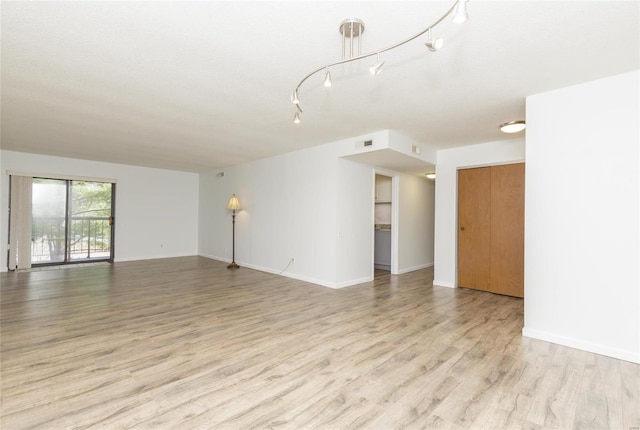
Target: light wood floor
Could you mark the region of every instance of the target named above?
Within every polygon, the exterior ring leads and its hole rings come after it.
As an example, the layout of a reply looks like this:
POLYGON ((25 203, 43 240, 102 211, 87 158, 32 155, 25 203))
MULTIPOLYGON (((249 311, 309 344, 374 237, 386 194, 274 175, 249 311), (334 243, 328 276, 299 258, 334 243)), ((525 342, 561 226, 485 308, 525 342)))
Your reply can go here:
POLYGON ((640 365, 521 337, 523 300, 471 290, 433 287, 431 269, 396 276, 380 273, 375 282, 336 290, 246 269, 228 271, 223 263, 197 257, 189 257, 80 268, 1 275, 1 429, 31 428, 54 429, 88 428, 97 429, 141 428, 220 429, 273 428, 382 429, 405 428, 562 428, 627 429, 640 427, 640 365))

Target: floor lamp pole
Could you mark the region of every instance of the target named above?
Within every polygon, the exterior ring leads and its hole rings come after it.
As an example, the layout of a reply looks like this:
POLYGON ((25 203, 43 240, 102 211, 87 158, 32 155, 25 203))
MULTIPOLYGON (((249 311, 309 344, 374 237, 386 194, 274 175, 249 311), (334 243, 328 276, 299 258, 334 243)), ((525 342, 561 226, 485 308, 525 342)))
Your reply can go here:
POLYGON ((235 208, 232 213, 232 262, 226 267, 229 269, 238 269, 239 265, 235 262, 235 221, 236 213, 235 208))

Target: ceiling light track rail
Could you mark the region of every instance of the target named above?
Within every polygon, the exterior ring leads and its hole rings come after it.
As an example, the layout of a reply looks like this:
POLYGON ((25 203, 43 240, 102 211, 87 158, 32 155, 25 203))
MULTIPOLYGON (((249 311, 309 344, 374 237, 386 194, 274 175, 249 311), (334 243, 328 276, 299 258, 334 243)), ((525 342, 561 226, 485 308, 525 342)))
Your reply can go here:
MULTIPOLYGON (((428 40, 425 44, 430 51, 437 51, 442 45, 442 38, 431 39, 431 31, 449 16, 453 14, 453 22, 457 24, 465 22, 468 16, 466 8, 466 3, 470 0, 457 0, 441 17, 425 29, 414 35, 401 41, 386 47, 373 51, 364 54, 360 54, 352 57, 342 59, 322 66, 312 71, 302 78, 291 95, 291 102, 296 106, 297 110, 294 116, 294 123, 301 123, 300 115, 303 111, 300 105, 299 93, 302 85, 311 77, 317 73, 323 71, 325 71, 324 86, 331 87, 330 68, 339 65, 361 60, 370 57, 376 56, 376 64, 369 68, 371 74, 377 74, 382 68, 384 61, 379 60, 380 54, 391 50, 406 44, 428 33, 428 40)), ((350 43, 353 44, 353 37, 359 37, 364 31, 364 24, 359 20, 353 19, 351 20, 345 20, 341 26, 340 31, 343 35, 343 57, 344 51, 345 38, 350 36, 350 43), (346 21, 358 22, 361 26, 355 35, 355 30, 348 36, 342 27, 346 21)), ((358 41, 359 45, 362 41, 358 41)))

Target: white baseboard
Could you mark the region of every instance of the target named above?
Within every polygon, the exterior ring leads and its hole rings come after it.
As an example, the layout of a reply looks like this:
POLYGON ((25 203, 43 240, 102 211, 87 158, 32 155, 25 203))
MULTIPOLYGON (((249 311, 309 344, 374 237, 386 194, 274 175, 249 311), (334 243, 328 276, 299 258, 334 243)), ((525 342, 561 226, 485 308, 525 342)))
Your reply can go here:
MULTIPOLYGON (((242 267, 260 271, 290 278, 326 287, 334 289, 338 289, 371 281, 374 277, 368 277, 337 283, 297 274, 285 271, 284 272, 266 267, 238 261, 237 263, 242 267)), ((200 254, 200 256, 227 263, 232 261, 230 259, 206 254, 200 254)))
POLYGON ((640 351, 634 352, 635 351, 624 350, 594 343, 583 340, 529 328, 525 327, 522 331, 522 336, 545 341, 565 346, 590 352, 623 360, 640 364, 640 351))
POLYGON ((411 267, 398 270, 399 271, 395 274, 403 274, 423 269, 435 266, 433 262, 430 263, 427 263, 411 267))
POLYGON ((231 259, 226 258, 213 255, 209 254, 199 254, 199 256, 222 262, 229 263, 231 262, 231 259))
POLYGON ((194 254, 186 254, 164 255, 155 255, 151 256, 147 255, 141 256, 131 256, 123 258, 119 257, 114 258, 114 263, 123 262, 141 261, 148 260, 162 259, 173 258, 188 257, 200 255, 196 253, 194 254))
POLYGON ((433 285, 435 286, 451 288, 456 288, 455 284, 451 282, 446 281, 436 280, 434 278, 433 285))
POLYGON ((334 284, 336 285, 330 288, 339 289, 360 284, 373 281, 375 277, 371 276, 367 276, 369 277, 365 277, 353 280, 346 281, 334 284))

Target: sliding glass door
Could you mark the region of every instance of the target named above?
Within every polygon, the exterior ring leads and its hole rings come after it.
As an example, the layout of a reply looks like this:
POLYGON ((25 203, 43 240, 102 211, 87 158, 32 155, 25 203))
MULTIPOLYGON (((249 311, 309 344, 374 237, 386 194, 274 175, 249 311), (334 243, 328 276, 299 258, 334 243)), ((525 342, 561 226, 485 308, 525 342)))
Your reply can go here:
POLYGON ((32 241, 31 264, 59 264, 113 259, 113 222, 115 185, 110 183, 39 178, 33 178, 32 201, 32 241))
POLYGON ((31 264, 50 263, 60 263, 66 261, 66 255, 67 201, 67 181, 52 179, 33 178, 32 193, 32 233, 31 264))

